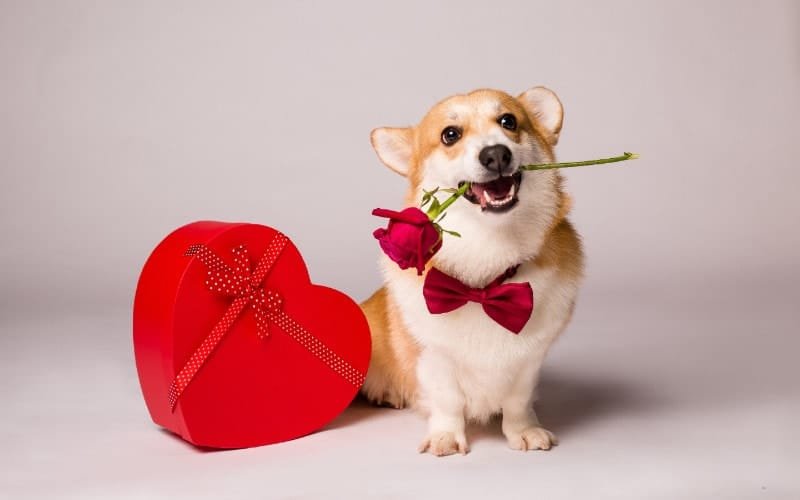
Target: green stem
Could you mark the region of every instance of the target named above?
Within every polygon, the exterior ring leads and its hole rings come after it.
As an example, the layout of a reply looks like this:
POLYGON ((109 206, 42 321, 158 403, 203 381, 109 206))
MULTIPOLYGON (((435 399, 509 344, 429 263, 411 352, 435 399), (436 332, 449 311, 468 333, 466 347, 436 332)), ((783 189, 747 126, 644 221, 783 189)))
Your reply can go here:
POLYGON ((453 203, 460 197, 463 196, 470 187, 469 183, 464 183, 460 188, 443 202, 441 204, 435 215, 434 219, 443 212, 453 203))
POLYGON ((431 220, 435 221, 444 211, 446 209, 459 198, 464 195, 471 185, 469 183, 465 183, 455 192, 448 197, 445 201, 440 204, 434 209, 429 209, 426 213, 431 220))
POLYGON ((558 163, 551 163, 519 166, 520 170, 540 170, 575 167, 593 165, 612 163, 640 158, 638 154, 626 152, 623 155, 609 158, 583 161, 558 163))
MULTIPOLYGON (((612 163, 635 159, 639 158, 639 154, 626 152, 622 155, 609 158, 572 162, 539 164, 519 166, 520 170, 541 170, 576 167, 612 163)), ((434 209, 431 209, 426 212, 429 218, 434 221, 451 205, 459 198, 464 195, 472 184, 465 182, 460 188, 434 209)))

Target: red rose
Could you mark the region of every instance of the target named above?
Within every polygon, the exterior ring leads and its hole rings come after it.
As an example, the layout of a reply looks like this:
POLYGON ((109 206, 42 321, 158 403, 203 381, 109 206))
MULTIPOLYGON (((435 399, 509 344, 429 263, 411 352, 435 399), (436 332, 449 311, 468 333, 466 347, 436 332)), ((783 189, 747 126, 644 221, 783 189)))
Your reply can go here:
POLYGON ((373 234, 375 238, 379 240, 379 244, 386 255, 398 264, 401 269, 412 267, 416 268, 418 275, 421 275, 425 265, 436 252, 441 248, 442 242, 441 234, 427 214, 418 208, 410 207, 398 212, 380 208, 373 210, 372 214, 381 217, 385 217, 390 219, 388 227, 375 230, 373 234))

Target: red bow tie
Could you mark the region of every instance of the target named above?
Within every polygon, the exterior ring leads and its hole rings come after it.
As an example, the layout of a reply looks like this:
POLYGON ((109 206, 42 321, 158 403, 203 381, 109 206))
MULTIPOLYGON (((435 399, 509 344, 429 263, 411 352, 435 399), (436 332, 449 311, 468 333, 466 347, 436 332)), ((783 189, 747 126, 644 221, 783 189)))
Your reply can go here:
POLYGON ((457 309, 470 301, 481 304, 486 314, 503 327, 516 334, 521 331, 530 318, 534 308, 533 291, 530 283, 501 283, 515 274, 518 266, 514 266, 483 288, 471 288, 454 278, 443 273, 435 268, 431 268, 427 273, 424 284, 423 292, 429 312, 436 314, 446 313, 457 309))

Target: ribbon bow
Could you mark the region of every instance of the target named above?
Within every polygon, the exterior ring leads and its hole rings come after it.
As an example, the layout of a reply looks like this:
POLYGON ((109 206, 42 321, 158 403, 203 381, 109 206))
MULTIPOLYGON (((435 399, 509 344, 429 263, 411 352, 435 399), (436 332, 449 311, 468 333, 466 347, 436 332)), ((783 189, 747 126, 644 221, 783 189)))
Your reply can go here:
MULTIPOLYGON (((235 298, 235 302, 243 300, 245 307, 248 303, 255 310, 258 338, 265 339, 269 334, 269 315, 275 313, 281 309, 282 299, 278 293, 272 290, 265 290, 261 285, 265 272, 251 273, 251 264, 246 247, 242 244, 233 249, 234 268, 230 266, 206 246, 197 244, 190 246, 184 255, 194 256, 204 264, 208 270, 205 284, 210 291, 235 298)), ((277 257, 278 251, 273 249, 274 256, 271 260, 277 257)))
POLYGON ((241 245, 233 249, 234 267, 229 266, 220 256, 204 245, 191 245, 184 255, 195 257, 203 263, 207 269, 205 284, 210 291, 234 298, 225 313, 178 373, 169 390, 169 406, 174 411, 180 396, 248 304, 254 309, 258 336, 262 339, 269 337, 270 322, 303 346, 307 350, 352 385, 359 387, 364 383, 365 375, 359 371, 290 317, 282 309, 282 298, 276 291, 263 289, 262 283, 289 240, 284 234, 278 233, 270 243, 266 251, 253 270, 245 247, 241 245))
POLYGON ((486 314, 496 322, 513 333, 518 334, 529 320, 534 308, 533 291, 530 283, 501 283, 516 273, 517 266, 510 269, 483 288, 471 288, 454 278, 434 268, 429 269, 424 282, 423 292, 428 310, 433 314, 440 314, 450 312, 461 307, 469 301, 481 304, 486 314))

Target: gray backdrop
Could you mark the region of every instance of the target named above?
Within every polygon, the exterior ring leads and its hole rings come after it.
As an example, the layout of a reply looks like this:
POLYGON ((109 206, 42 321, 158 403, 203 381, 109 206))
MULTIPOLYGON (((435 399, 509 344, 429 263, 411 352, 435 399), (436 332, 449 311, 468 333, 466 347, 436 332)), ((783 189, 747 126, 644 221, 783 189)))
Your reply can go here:
MULTIPOLYGON (((566 115, 557 157, 571 161, 634 151, 643 155, 637 162, 565 172, 575 203, 572 219, 585 239, 588 275, 574 326, 556 350, 553 368, 585 382, 612 366, 627 367, 620 380, 652 379, 642 394, 671 383, 676 394, 698 388, 697 400, 685 396, 686 421, 655 431, 643 423, 642 435, 682 436, 700 420, 692 405, 714 394, 727 394, 726 405, 742 409, 743 419, 719 425, 731 432, 690 437, 697 450, 742 447, 759 448, 768 424, 772 440, 757 459, 776 475, 746 483, 754 493, 792 490, 780 472, 798 459, 783 443, 798 437, 787 423, 798 408, 793 352, 797 352, 798 200, 800 141, 800 7, 794 2, 394 2, 1 2, 0 9, 0 324, 4 406, 0 436, 12 449, 29 450, 3 459, 14 473, 5 485, 16 493, 107 494, 110 490, 68 468, 93 467, 119 439, 102 431, 105 421, 123 422, 113 427, 130 451, 112 472, 135 471, 114 480, 146 496, 184 492, 165 479, 150 489, 135 480, 155 455, 194 457, 193 452, 153 430, 142 408, 130 352, 129 313, 137 276, 150 250, 174 227, 199 219, 260 222, 284 230, 303 252, 314 280, 363 299, 380 284, 372 230, 383 222, 370 216, 372 207, 399 207, 406 182, 378 163, 367 138, 374 126, 413 124, 439 98, 480 87, 494 87, 517 93, 543 83, 562 97, 566 115), (49 484, 30 482, 42 465, 60 470, 49 484), (96 452, 74 458, 78 442, 95 442, 96 452), (758 407, 757 396, 769 393, 776 398, 758 407), (136 448, 151 438, 153 448, 136 448)), ((669 482, 680 460, 659 465, 664 477, 604 469, 604 477, 638 477, 644 491, 698 492, 753 470, 746 459, 716 460, 719 476, 669 482)), ((382 458, 402 455, 410 467, 432 464, 411 454, 424 427, 413 415, 377 415, 362 425, 384 436, 383 418, 399 419, 391 443, 382 445, 382 458)), ((618 388, 586 385, 549 386, 553 405, 618 392, 618 388)), ((505 452, 499 434, 465 460, 484 461, 495 452, 514 465, 523 459, 505 452)), ((254 472, 284 458, 293 448, 268 447, 251 456, 254 472)), ((184 476, 207 478, 194 494, 214 494, 214 475, 192 461, 184 476)), ((560 471, 581 470, 562 438, 560 471)), ((454 489, 481 476, 457 473, 442 483, 454 489)), ((623 423, 629 412, 613 397, 605 403, 623 423)), ((645 446, 626 455, 632 465, 653 449, 645 446)), ((566 416, 553 409, 550 425, 557 431, 566 416)), ((543 481, 543 491, 578 493, 543 481)), ((346 427, 358 442, 360 422, 346 427)), ((591 413, 592 406, 576 405, 574 414, 591 413)), ((578 433, 571 442, 596 443, 578 433)), ((342 460, 334 453, 322 469, 342 460)))

